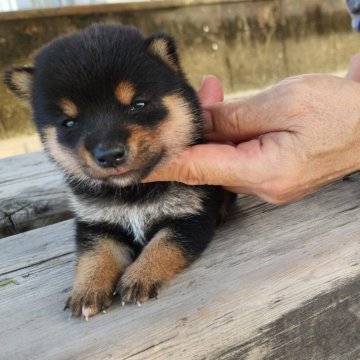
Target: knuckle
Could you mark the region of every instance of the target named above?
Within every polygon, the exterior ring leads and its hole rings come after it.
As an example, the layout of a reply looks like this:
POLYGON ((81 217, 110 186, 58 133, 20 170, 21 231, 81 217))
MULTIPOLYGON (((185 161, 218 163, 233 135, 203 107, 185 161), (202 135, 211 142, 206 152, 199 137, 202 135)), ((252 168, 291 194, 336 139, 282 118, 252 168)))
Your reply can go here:
POLYGON ((297 98, 308 93, 311 88, 310 79, 304 76, 297 76, 295 77, 289 78, 287 79, 283 82, 284 86, 284 90, 287 95, 292 98, 297 98))
POLYGON ((288 119, 302 117, 309 111, 310 105, 309 100, 308 102, 309 96, 309 92, 312 90, 307 90, 305 85, 302 83, 295 83, 288 86, 288 88, 286 92, 286 96, 284 100, 280 105, 281 109, 280 109, 285 115, 285 119, 290 120, 288 119))
POLYGON ((180 167, 179 172, 175 177, 176 178, 177 178, 182 182, 186 184, 194 186, 202 184, 201 177, 199 176, 199 172, 198 172, 193 164, 188 164, 185 166, 180 167))
POLYGON ((237 103, 227 109, 227 113, 225 119, 227 119, 226 125, 230 134, 241 134, 243 129, 247 127, 247 123, 256 122, 257 116, 256 109, 247 101, 238 101, 237 103))
POLYGON ((269 202, 274 205, 284 205, 288 204, 291 200, 291 198, 283 198, 275 197, 273 198, 269 201, 269 202))
POLYGON ((292 199, 291 192, 292 194, 292 186, 286 181, 274 181, 270 183, 266 183, 262 185, 262 191, 265 195, 267 201, 275 205, 282 205, 287 203, 291 201, 292 199))

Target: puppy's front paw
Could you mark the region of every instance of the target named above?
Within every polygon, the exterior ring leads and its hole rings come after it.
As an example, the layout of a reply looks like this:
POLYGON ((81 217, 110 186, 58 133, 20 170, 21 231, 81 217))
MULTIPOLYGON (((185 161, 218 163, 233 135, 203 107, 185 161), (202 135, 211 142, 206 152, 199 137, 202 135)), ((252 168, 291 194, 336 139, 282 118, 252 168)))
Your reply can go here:
POLYGON ((135 262, 130 265, 126 270, 118 283, 116 290, 121 296, 123 304, 130 302, 136 302, 140 304, 151 298, 156 298, 159 289, 164 283, 170 281, 173 277, 187 266, 188 262, 184 255, 183 250, 175 243, 169 241, 174 235, 170 229, 162 229, 153 237, 149 244, 145 247, 140 255, 135 262))
POLYGON ((112 299, 112 293, 107 292, 103 289, 88 288, 78 289, 75 288, 72 292, 65 306, 64 310, 69 309, 71 316, 83 316, 87 321, 89 317, 96 315, 98 312, 103 311, 111 305, 112 299))
POLYGON ((118 283, 116 291, 121 297, 123 305, 126 303, 134 302, 139 305, 151 298, 156 298, 159 290, 162 284, 162 282, 157 279, 152 279, 151 276, 134 264, 128 268, 118 283))
POLYGON ((113 292, 116 284, 119 278, 127 266, 131 261, 131 250, 129 247, 105 237, 96 239, 98 242, 96 246, 80 255, 77 264, 77 271, 72 293, 67 302, 65 308, 70 310, 71 315, 78 316, 83 315, 87 321, 89 317, 105 309, 111 305, 113 292))

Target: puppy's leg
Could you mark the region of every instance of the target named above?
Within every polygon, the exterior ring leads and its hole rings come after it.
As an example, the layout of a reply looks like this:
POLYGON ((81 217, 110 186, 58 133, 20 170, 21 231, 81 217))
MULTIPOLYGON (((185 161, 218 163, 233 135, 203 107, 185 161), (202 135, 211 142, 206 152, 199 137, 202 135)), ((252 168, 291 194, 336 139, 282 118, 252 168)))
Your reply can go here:
POLYGON ((118 284, 117 289, 121 296, 123 303, 132 302, 142 303, 150 298, 156 297, 159 289, 165 282, 169 281, 178 273, 185 269, 205 248, 208 242, 211 240, 216 219, 208 227, 186 221, 182 221, 174 222, 169 226, 157 232, 151 240, 146 246, 135 262, 128 267, 118 284))
MULTIPOLYGON (((73 289, 65 307, 69 309, 72 314, 78 316, 82 315, 87 319, 100 311, 105 309, 111 304, 113 292, 120 277, 132 260, 132 251, 130 247, 114 238, 113 235, 104 234, 98 235, 92 234, 92 238, 87 240, 86 246, 81 250, 77 260, 76 273, 76 277, 73 285, 73 289)), ((86 241, 82 235, 82 242, 86 241)))

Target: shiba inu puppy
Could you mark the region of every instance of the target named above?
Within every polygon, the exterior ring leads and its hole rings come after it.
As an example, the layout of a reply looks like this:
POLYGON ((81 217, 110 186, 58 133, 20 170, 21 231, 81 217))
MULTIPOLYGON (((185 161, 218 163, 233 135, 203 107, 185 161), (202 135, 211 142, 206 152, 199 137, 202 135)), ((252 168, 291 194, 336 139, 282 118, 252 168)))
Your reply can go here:
POLYGON ((71 190, 71 204, 76 217, 77 269, 72 291, 66 306, 73 315, 89 317, 108 307, 117 292, 121 297, 123 304, 130 302, 141 303, 156 296, 159 288, 194 261, 206 247, 213 236, 216 224, 235 196, 218 186, 190 186, 174 182, 140 183, 149 173, 167 159, 178 154, 187 146, 201 142, 202 124, 200 105, 196 93, 187 81, 181 69, 174 41, 168 35, 160 34, 146 39, 135 27, 99 24, 89 27, 83 31, 55 39, 36 53, 33 67, 16 67, 5 73, 4 80, 9 89, 31 104, 35 123, 47 152, 61 169, 71 190))

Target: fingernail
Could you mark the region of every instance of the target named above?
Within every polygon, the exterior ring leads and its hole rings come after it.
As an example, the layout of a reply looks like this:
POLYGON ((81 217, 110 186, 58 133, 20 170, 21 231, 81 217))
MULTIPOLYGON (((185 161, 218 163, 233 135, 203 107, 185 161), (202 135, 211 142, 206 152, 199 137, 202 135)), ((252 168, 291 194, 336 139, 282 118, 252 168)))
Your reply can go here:
POLYGON ((209 75, 206 74, 202 76, 202 81, 201 79, 200 88, 202 86, 208 77, 209 75))

